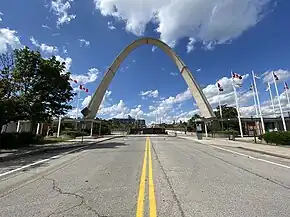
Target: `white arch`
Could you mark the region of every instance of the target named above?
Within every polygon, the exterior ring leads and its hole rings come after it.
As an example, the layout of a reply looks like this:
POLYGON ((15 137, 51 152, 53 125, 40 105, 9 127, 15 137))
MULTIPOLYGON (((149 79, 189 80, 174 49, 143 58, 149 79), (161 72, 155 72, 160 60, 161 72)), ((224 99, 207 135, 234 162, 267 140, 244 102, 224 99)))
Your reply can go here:
POLYGON ((82 114, 83 114, 85 118, 95 118, 105 93, 114 76, 115 73, 118 69, 120 65, 129 54, 136 48, 142 45, 146 44, 150 44, 154 45, 158 47, 162 50, 171 58, 178 68, 183 77, 187 84, 194 98, 202 116, 206 118, 211 118, 215 116, 211 107, 200 87, 185 64, 168 45, 161 41, 157 39, 148 37, 144 37, 136 40, 124 49, 117 57, 112 64, 108 69, 104 77, 99 86, 95 92, 88 106, 82 110, 82 114))

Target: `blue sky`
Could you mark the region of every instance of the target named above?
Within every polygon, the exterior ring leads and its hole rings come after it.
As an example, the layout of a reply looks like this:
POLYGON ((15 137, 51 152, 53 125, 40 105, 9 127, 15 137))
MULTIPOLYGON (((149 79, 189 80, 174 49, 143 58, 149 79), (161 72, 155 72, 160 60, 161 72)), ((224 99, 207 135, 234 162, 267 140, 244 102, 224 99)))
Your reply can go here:
MULTIPOLYGON (((67 63, 68 70, 72 73, 72 77, 89 89, 89 93, 81 92, 80 107, 85 106, 100 82, 106 70, 116 57, 126 46, 139 37, 148 36, 158 38, 169 44, 188 66, 214 108, 218 105, 216 81, 219 80, 225 91, 220 95, 222 103, 234 105, 234 95, 229 77, 232 70, 244 76, 242 89, 239 89, 241 110, 242 116, 248 116, 255 115, 252 92, 248 90, 252 79, 250 74, 253 69, 262 78, 257 81, 263 114, 269 117, 272 113, 272 109, 265 83, 271 76, 270 72, 274 70, 280 79, 278 84, 283 110, 287 111, 287 102, 283 87, 283 81, 290 83, 290 39, 290 32, 288 20, 290 20, 290 2, 285 0, 247 0, 243 1, 235 0, 161 0, 157 2, 152 0, 141 1, 131 0, 34 0, 27 1, 11 0, 0 2, 0 53, 25 45, 31 48, 40 50, 45 57, 56 55, 59 60, 67 63)), ((128 58, 124 61, 109 87, 98 115, 104 118, 133 116, 146 119, 148 124, 156 120, 156 115, 166 122, 186 120, 198 111, 183 79, 176 67, 166 55, 159 48, 155 49, 150 45, 144 45, 131 53, 128 58)), ((72 103, 75 109, 69 115, 76 115, 76 98, 72 103)), ((272 90, 275 96, 273 85, 272 90)))

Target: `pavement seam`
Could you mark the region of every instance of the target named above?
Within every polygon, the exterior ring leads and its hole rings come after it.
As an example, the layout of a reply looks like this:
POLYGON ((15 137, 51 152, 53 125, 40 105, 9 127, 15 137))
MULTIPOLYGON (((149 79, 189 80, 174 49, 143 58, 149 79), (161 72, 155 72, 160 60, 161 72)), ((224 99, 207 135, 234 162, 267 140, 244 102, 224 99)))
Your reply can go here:
MULTIPOLYGON (((195 147, 195 150, 197 150, 212 157, 222 161, 225 163, 240 169, 249 173, 263 179, 268 181, 279 186, 284 188, 288 190, 290 190, 290 187, 286 185, 283 183, 276 181, 258 174, 259 173, 256 173, 247 169, 232 163, 221 158, 209 153, 199 149, 195 147)), ((186 146, 191 147, 193 146, 187 145, 189 144, 185 144, 186 146)), ((188 152, 183 152, 186 153, 188 152)))
POLYGON ((168 176, 167 175, 164 168, 161 163, 160 159, 159 159, 156 151, 154 145, 154 144, 151 140, 152 148, 156 157, 156 159, 162 172, 165 177, 167 183, 169 187, 172 194, 173 198, 177 204, 179 210, 182 217, 185 217, 185 214, 182 208, 181 202, 179 200, 176 194, 175 193, 175 192, 171 183, 168 176))

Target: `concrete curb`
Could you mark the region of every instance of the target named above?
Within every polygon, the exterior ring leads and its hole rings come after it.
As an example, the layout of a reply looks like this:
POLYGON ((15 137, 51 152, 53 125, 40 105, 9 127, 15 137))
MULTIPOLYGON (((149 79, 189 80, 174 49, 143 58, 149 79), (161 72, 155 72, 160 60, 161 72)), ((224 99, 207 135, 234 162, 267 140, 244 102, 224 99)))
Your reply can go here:
POLYGON ((283 158, 286 159, 290 159, 290 156, 279 154, 269 152, 265 151, 263 151, 255 149, 248 148, 242 147, 236 147, 243 150, 250 151, 258 153, 272 156, 277 157, 283 158))
MULTIPOLYGON (((269 152, 255 149, 247 148, 240 146, 236 146, 231 148, 236 148, 248 151, 250 151, 258 153, 267 155, 271 156, 278 157, 286 159, 290 159, 290 156, 279 154, 269 152)), ((212 145, 219 146, 221 145, 211 144, 213 143, 207 144, 197 141, 194 142, 196 142, 203 145, 212 145)), ((184 137, 180 137, 178 138, 188 140, 195 141, 184 137)))
POLYGON ((12 160, 16 159, 20 157, 28 156, 29 155, 33 155, 41 153, 48 151, 57 150, 63 150, 75 148, 84 147, 91 145, 96 144, 113 139, 118 138, 124 137, 122 136, 114 136, 116 137, 112 137, 102 140, 103 141, 90 142, 92 143, 88 142, 83 144, 78 144, 70 146, 49 147, 41 148, 40 148, 22 153, 18 154, 15 154, 3 157, 0 157, 0 162, 3 162, 12 160))

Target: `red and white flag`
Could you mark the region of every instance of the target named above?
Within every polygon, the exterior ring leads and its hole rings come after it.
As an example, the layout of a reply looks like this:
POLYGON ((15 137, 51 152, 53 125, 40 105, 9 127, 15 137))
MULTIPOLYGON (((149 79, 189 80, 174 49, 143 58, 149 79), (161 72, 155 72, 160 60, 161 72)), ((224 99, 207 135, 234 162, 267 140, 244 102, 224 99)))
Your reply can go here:
POLYGON ((219 82, 217 83, 218 89, 221 93, 223 90, 223 89, 220 83, 219 82))
POLYGON ((278 76, 273 72, 273 77, 274 75, 275 80, 279 80, 278 76))
POLYGON ((242 80, 244 78, 242 76, 237 73, 232 73, 232 77, 233 79, 236 78, 242 80))

